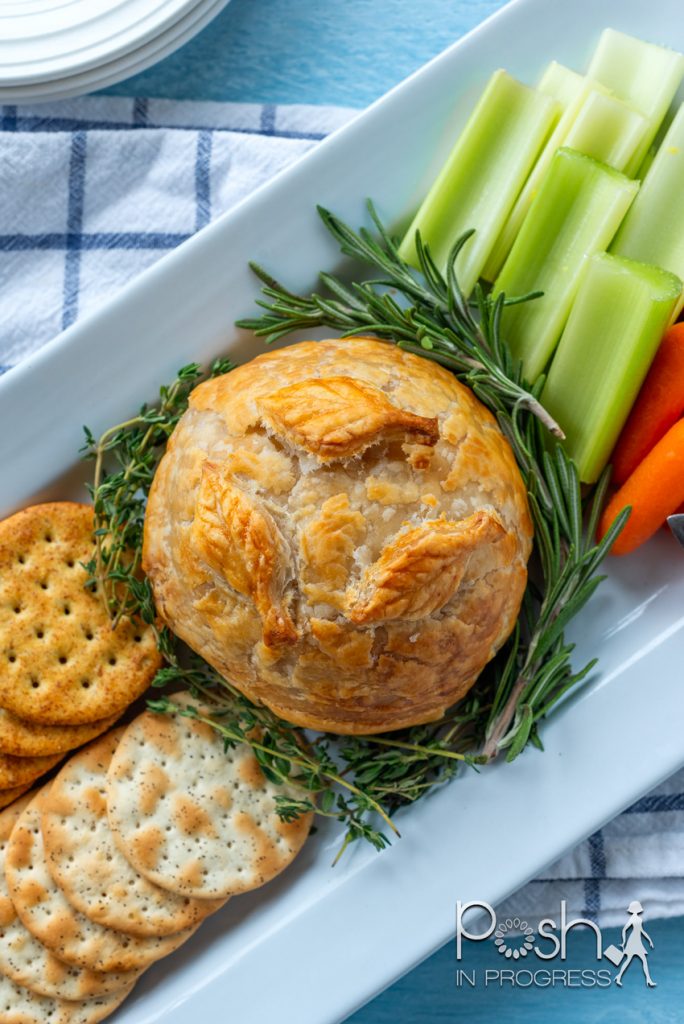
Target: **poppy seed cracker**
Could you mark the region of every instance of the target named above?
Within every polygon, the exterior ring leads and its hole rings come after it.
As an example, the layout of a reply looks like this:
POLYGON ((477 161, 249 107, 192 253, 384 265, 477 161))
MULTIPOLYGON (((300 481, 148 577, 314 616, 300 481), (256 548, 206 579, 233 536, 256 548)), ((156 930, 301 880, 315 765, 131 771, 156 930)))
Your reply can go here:
MULTIPOLYGON (((290 864, 306 840, 311 823, 310 812, 286 823, 276 813, 276 797, 302 795, 291 786, 274 784, 265 778, 250 746, 244 743, 225 751, 222 739, 210 726, 180 715, 163 715, 145 712, 130 724, 114 756, 108 773, 107 796, 108 817, 117 845, 138 871, 160 886, 178 894, 204 898, 218 898, 254 889, 268 882, 290 864)), ((173 697, 175 702, 189 701, 182 695, 173 697)))
POLYGON ((140 938, 109 929, 93 922, 74 909, 52 879, 47 867, 41 831, 41 815, 48 788, 43 788, 25 809, 13 829, 6 853, 6 874, 9 893, 18 915, 27 929, 45 946, 66 962, 101 972, 139 971, 172 952, 188 939, 195 929, 188 929, 176 935, 159 938, 140 938))
POLYGON ((170 935, 197 924, 224 904, 225 900, 198 900, 172 893, 155 885, 133 868, 114 842, 107 817, 106 798, 107 769, 125 728, 120 728, 99 739, 71 758, 53 781, 43 806, 42 827, 49 871, 71 904, 88 918, 104 926, 140 936, 170 935))

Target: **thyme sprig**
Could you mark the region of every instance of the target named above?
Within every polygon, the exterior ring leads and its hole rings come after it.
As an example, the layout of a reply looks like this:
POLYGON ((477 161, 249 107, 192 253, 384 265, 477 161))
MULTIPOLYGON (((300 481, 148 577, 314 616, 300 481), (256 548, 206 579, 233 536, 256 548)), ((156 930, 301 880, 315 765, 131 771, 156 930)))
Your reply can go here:
POLYGON ((159 713, 176 713, 205 722, 222 736, 226 750, 243 741, 250 745, 265 775, 275 783, 286 783, 302 792, 301 796, 277 797, 278 813, 286 821, 308 811, 336 820, 345 826, 345 837, 337 859, 350 842, 363 838, 379 850, 389 843, 383 826, 399 837, 399 831, 390 816, 401 804, 418 799, 426 789, 454 774, 459 766, 480 764, 482 759, 450 749, 450 742, 469 720, 464 712, 441 724, 450 732, 440 741, 427 726, 392 735, 349 739, 340 750, 340 736, 314 732, 305 737, 301 731, 265 707, 255 705, 194 652, 166 649, 167 666, 158 672, 153 685, 162 689, 181 684, 198 700, 198 706, 180 706, 167 692, 147 705, 159 713))
MULTIPOLYGON (((182 368, 171 385, 161 387, 158 405, 143 405, 137 416, 107 430, 97 440, 85 426, 85 444, 82 450, 95 464, 92 484, 88 487, 94 504, 95 528, 95 555, 86 567, 90 577, 87 585, 98 587, 114 629, 124 616, 139 615, 147 624, 153 624, 155 616, 151 588, 141 572, 142 542, 146 501, 156 468, 167 441, 187 406, 189 394, 203 374, 200 364, 192 363, 182 368), (110 455, 116 469, 105 474, 105 457, 110 455)), ((229 359, 221 359, 214 362, 209 372, 211 376, 227 372, 234 366, 229 359)))
POLYGON ((283 820, 290 821, 309 810, 344 823, 350 841, 363 837, 379 850, 388 844, 387 835, 366 818, 376 814, 387 828, 399 836, 399 831, 379 801, 346 777, 330 754, 327 739, 320 738, 311 744, 306 743, 300 731, 279 719, 266 709, 257 708, 237 691, 209 669, 198 666, 193 670, 167 671, 154 685, 166 685, 170 678, 184 682, 202 703, 198 706, 177 705, 169 695, 148 702, 148 707, 156 712, 180 714, 208 724, 220 735, 227 750, 241 743, 248 743, 267 778, 277 784, 289 784, 294 794, 276 797, 277 812, 283 820), (203 683, 198 684, 197 675, 203 676, 203 683), (296 790, 302 791, 300 795, 294 796, 296 790))
MULTIPOLYGON (((320 275, 326 295, 297 296, 260 267, 252 266, 264 284, 263 316, 239 322, 271 342, 306 328, 327 326, 345 334, 375 334, 446 365, 491 409, 511 444, 528 491, 535 532, 536 562, 514 633, 466 697, 439 722, 377 736, 343 738, 321 733, 307 734, 250 700, 164 628, 157 628, 152 591, 140 568, 145 504, 152 479, 166 442, 187 405, 189 392, 203 374, 195 363, 182 369, 173 384, 161 389, 159 402, 96 439, 86 430, 86 453, 96 462, 92 493, 96 516, 97 550, 90 570, 115 624, 124 616, 138 616, 155 627, 165 663, 154 683, 164 691, 148 705, 159 713, 178 713, 208 721, 228 747, 244 742, 250 744, 267 778, 293 786, 293 795, 279 798, 278 813, 286 821, 310 810, 341 823, 345 834, 338 858, 351 842, 362 839, 381 849, 388 844, 395 812, 454 776, 461 766, 476 767, 504 751, 510 761, 530 742, 541 746, 537 724, 569 690, 577 686, 594 667, 595 660, 575 672, 570 661, 573 649, 563 632, 603 579, 595 572, 625 520, 622 516, 598 545, 593 539, 608 480, 605 474, 591 495, 583 497, 576 469, 556 439, 563 434, 538 401, 542 382, 529 387, 501 337, 501 312, 510 301, 501 296, 494 299, 477 286, 472 304, 466 302, 457 284, 453 264, 468 235, 456 243, 443 276, 418 238, 422 278, 399 258, 397 247, 370 206, 377 237, 365 229, 355 233, 325 209, 318 212, 344 254, 380 273, 379 277, 349 285, 330 273, 320 275), (182 684, 197 700, 196 706, 178 708, 169 689, 182 684)), ((228 361, 216 361, 209 373, 230 370, 228 361)))
MULTIPOLYGON (((181 684, 197 699, 198 705, 178 705, 169 692, 147 702, 150 709, 162 713, 174 713, 199 720, 213 727, 223 739, 226 751, 239 743, 249 743, 265 775, 275 783, 288 784, 302 794, 275 798, 279 815, 286 821, 308 811, 336 820, 345 826, 345 838, 336 860, 351 841, 362 838, 379 850, 389 843, 383 826, 399 837, 399 831, 389 815, 403 803, 414 801, 436 782, 439 771, 443 772, 440 782, 454 774, 460 764, 477 764, 481 759, 449 749, 448 738, 437 740, 428 728, 405 731, 411 739, 380 736, 351 740, 340 750, 340 737, 317 732, 305 738, 302 732, 264 707, 255 705, 194 652, 183 651, 179 658, 177 649, 166 646, 167 665, 157 673, 153 686, 164 689, 181 684), (445 758, 452 763, 446 766, 439 763, 445 758), (378 819, 383 823, 379 828, 373 823, 378 819)), ((452 737, 468 718, 461 714, 448 724, 452 737)))

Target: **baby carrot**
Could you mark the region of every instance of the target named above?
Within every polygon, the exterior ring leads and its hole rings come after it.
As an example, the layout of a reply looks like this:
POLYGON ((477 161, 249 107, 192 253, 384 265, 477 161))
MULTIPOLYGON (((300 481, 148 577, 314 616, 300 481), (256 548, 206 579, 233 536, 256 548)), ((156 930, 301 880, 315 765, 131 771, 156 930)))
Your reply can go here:
POLYGON ((652 536, 667 517, 675 511, 684 500, 684 419, 677 422, 655 446, 611 499, 604 510, 599 527, 599 538, 605 534, 620 511, 627 506, 631 506, 632 512, 624 528, 613 545, 612 553, 617 555, 628 554, 652 536))
POLYGON ((684 411, 684 323, 676 323, 664 336, 641 390, 623 429, 612 456, 613 480, 618 486, 625 482, 649 452, 680 417, 684 411))

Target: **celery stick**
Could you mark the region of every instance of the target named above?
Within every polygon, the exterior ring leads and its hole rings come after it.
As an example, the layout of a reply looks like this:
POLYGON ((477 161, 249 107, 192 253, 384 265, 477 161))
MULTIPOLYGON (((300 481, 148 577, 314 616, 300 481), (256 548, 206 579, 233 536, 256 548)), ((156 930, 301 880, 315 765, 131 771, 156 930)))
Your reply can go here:
POLYGON ((619 99, 598 91, 592 91, 588 95, 566 137, 564 145, 602 162, 619 171, 624 171, 648 131, 649 123, 646 117, 619 99))
POLYGON ((649 128, 642 141, 624 170, 630 176, 636 174, 653 141, 680 84, 684 75, 684 56, 672 50, 645 42, 612 29, 605 29, 589 66, 588 75, 602 83, 617 96, 645 115, 649 122, 649 128))
POLYGON ((574 71, 554 61, 547 68, 539 82, 538 91, 553 98, 560 104, 561 114, 535 165, 526 181, 496 242, 485 264, 482 275, 486 281, 495 281, 508 255, 541 182, 556 151, 563 145, 567 134, 589 92, 602 87, 574 71))
POLYGON ((575 151, 562 148, 553 157, 549 171, 532 205, 494 288, 495 293, 505 292, 511 298, 539 290, 544 293, 542 297, 504 309, 502 317, 502 330, 514 356, 522 360, 525 378, 533 382, 544 369, 557 343, 568 316, 578 285, 584 258, 607 247, 640 186, 613 169, 575 151))
MULTIPOLYGON (((604 87, 590 79, 572 73, 580 82, 567 81, 565 92, 569 94, 572 83, 576 90, 574 98, 566 108, 520 194, 509 218, 486 264, 483 275, 488 280, 494 280, 508 255, 532 202, 540 187, 555 153, 562 146, 576 150, 619 170, 623 170, 641 144, 649 126, 648 119, 622 101, 609 95, 604 87)), ((548 70, 539 86, 540 91, 544 91, 544 80, 549 74, 548 70)))
POLYGON ((669 108, 667 113, 637 172, 633 176, 643 182, 654 161, 663 141, 673 122, 679 106, 676 104, 669 108))
POLYGON ((654 143, 647 152, 635 176, 637 178, 642 181, 645 177, 653 163, 659 147, 658 148, 654 143))
POLYGON ((543 404, 566 433, 565 446, 577 465, 581 481, 588 483, 596 482, 608 460, 657 349, 682 288, 679 278, 657 267, 602 253, 593 256, 587 261, 575 302, 551 366, 541 398, 543 404))
POLYGON ((543 144, 557 119, 559 108, 555 101, 518 82, 503 71, 497 71, 492 77, 439 175, 419 209, 400 247, 400 255, 412 265, 418 266, 414 234, 418 230, 440 269, 445 269, 451 246, 466 230, 475 229, 475 235, 469 239, 459 255, 455 268, 461 288, 467 296, 479 278, 484 263, 543 144))
POLYGON ((584 86, 586 80, 583 75, 553 60, 547 67, 537 85, 537 90, 559 102, 564 112, 577 98, 584 86))
POLYGON ((639 194, 621 226, 611 247, 615 254, 658 265, 684 279, 684 104, 677 113, 643 182, 639 194))

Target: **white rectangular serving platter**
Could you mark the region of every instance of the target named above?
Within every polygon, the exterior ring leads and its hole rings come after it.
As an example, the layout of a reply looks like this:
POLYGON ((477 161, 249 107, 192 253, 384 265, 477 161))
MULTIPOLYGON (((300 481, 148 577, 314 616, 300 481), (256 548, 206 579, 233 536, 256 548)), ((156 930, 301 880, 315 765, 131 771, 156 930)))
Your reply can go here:
MULTIPOLYGON (((333 827, 319 831, 292 868, 263 891, 234 899, 178 953, 149 971, 115 1019, 122 1024, 186 1024, 191 1019, 259 1024, 267 1020, 316 1024, 339 1021, 444 943, 453 934, 455 899, 500 900, 684 763, 682 677, 684 673, 684 554, 664 532, 636 557, 611 562, 609 579, 574 626, 578 664, 599 653, 600 668, 589 685, 554 715, 542 732, 547 752, 528 751, 512 765, 497 764, 478 775, 471 772, 398 816, 403 838, 381 854, 359 845, 334 869, 330 865, 340 837, 333 827)), ((397 222, 415 206, 490 73, 500 65, 531 83, 551 58, 582 68, 605 25, 684 50, 684 26, 680 0, 516 0, 397 88, 296 165, 150 269, 105 307, 76 325, 0 381, 0 514, 5 514, 36 498, 72 497, 83 474, 76 457, 84 422, 97 431, 127 417, 183 364, 228 352, 241 359, 257 353, 262 344, 233 330, 234 319, 252 312, 257 289, 245 263, 254 257, 296 289, 313 287, 317 270, 337 263, 335 248, 317 221, 313 204, 322 203, 357 225, 363 219, 363 198, 373 196, 385 221, 397 222)))

